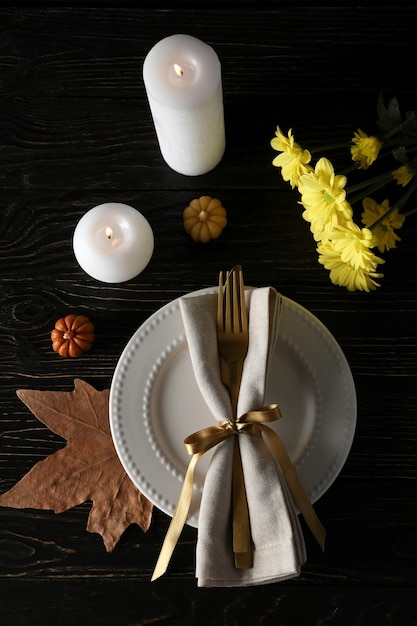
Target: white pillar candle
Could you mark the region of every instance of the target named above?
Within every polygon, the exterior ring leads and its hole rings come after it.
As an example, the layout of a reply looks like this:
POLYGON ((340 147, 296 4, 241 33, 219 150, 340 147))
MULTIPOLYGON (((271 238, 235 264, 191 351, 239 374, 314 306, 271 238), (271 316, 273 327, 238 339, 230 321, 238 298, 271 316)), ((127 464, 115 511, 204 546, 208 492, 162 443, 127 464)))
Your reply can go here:
POLYGON ((143 78, 161 152, 164 159, 173 170, 186 175, 201 175, 211 170, 221 161, 225 148, 225 138, 221 70, 219 59, 211 47, 191 35, 177 34, 163 39, 152 48, 145 59, 143 67, 143 78))
POLYGON ((86 213, 77 224, 73 238, 73 248, 76 259, 84 271, 92 277, 103 282, 112 283, 124 282, 131 279, 140 273, 149 262, 154 250, 154 238, 152 230, 148 222, 142 214, 130 206, 119 203, 106 203, 97 206, 86 213))

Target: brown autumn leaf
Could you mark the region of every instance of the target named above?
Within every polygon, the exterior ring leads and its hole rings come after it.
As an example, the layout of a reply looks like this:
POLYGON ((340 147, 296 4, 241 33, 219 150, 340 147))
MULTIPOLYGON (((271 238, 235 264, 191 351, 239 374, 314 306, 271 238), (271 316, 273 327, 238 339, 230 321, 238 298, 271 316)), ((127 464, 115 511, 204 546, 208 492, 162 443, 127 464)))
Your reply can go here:
POLYGON ((66 446, 38 463, 17 483, 7 492, 0 496, 0 505, 18 508, 48 509, 60 513, 89 500, 93 502, 87 525, 87 530, 101 534, 107 551, 111 552, 125 530, 131 523, 137 523, 146 533, 150 524, 152 513, 152 504, 134 485, 123 469, 115 450, 110 431, 108 406, 110 390, 98 391, 84 381, 75 379, 73 392, 63 392, 28 390, 18 390, 17 395, 25 403, 35 416, 51 430, 65 438, 67 442, 66 446))

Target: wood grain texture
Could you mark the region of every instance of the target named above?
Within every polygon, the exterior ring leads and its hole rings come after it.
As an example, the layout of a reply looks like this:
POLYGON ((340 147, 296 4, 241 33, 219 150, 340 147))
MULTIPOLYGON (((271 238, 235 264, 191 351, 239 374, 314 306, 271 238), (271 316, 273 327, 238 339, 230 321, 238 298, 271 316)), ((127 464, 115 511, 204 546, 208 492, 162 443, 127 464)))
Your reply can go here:
POLYGON ((191 2, 168 3, 164 6, 112 7, 17 6, 0 9, 0 402, 0 492, 6 491, 39 460, 65 444, 39 422, 16 397, 17 388, 72 390, 74 378, 82 378, 98 389, 109 388, 121 351, 138 326, 162 305, 194 289, 214 285, 219 270, 241 262, 248 285, 272 285, 314 313, 335 336, 351 365, 358 398, 358 422, 352 450, 339 477, 315 506, 329 531, 328 547, 322 555, 306 532, 308 559, 300 577, 288 583, 247 589, 197 590, 194 575, 196 530, 185 528, 166 577, 154 583, 149 582, 169 520, 157 510, 148 534, 130 526, 113 553, 106 554, 100 537, 85 531, 89 503, 59 515, 46 511, 0 509, 0 565, 1 623, 7 626, 87 624, 261 625, 416 626, 415 591, 417 580, 417 340, 416 217, 408 219, 397 248, 388 254, 381 287, 372 294, 350 293, 331 284, 326 271, 318 264, 315 246, 293 193, 270 162, 275 155, 269 145, 277 124, 292 129, 303 142, 349 141, 358 126, 373 133, 379 92, 398 97, 403 112, 417 108, 417 88, 408 61, 416 56, 417 7, 297 7, 275 3, 226 2, 204 9, 191 2), (141 79, 142 60, 154 43, 169 34, 186 31, 212 44, 222 61, 227 147, 223 161, 215 170, 201 177, 184 177, 170 170, 161 159, 141 79), (143 212, 155 233, 155 253, 149 265, 138 277, 124 284, 106 285, 89 278, 77 265, 72 250, 73 229, 85 211, 105 201, 125 202, 143 212), (204 194, 220 198, 228 213, 228 225, 219 239, 204 245, 194 243, 183 230, 182 211, 192 198, 204 194), (49 335, 57 319, 70 312, 86 313, 96 325, 97 337, 93 350, 78 359, 64 360, 52 351, 49 335))

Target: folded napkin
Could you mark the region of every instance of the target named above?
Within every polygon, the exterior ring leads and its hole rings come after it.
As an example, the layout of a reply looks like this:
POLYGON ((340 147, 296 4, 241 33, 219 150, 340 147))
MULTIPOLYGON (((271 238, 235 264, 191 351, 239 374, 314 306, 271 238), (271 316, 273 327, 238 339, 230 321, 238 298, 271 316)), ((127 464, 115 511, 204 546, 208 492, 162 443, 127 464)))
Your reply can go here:
MULTIPOLYGON (((232 544, 232 461, 235 436, 229 437, 216 446, 205 480, 198 522, 196 577, 200 587, 227 587, 255 585, 288 579, 299 575, 301 566, 306 560, 305 545, 295 506, 279 466, 262 438, 244 434, 238 434, 249 514, 253 553, 253 566, 248 569, 236 569, 232 544)), ((217 340, 216 320, 217 294, 204 294, 181 298, 180 306, 196 381, 202 394, 216 421, 234 418, 229 394, 221 379, 217 340)), ((249 320, 249 346, 243 369, 237 416, 263 407, 269 358, 275 344, 281 301, 280 295, 270 287, 245 291, 249 320)))

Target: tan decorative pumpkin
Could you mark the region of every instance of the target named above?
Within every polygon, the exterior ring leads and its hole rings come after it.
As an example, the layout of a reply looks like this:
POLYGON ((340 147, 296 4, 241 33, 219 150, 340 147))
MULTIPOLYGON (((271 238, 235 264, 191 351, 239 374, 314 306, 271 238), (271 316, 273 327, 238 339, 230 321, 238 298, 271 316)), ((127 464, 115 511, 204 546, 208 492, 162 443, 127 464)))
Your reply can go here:
POLYGON ((91 348, 95 338, 95 326, 90 322, 89 318, 83 315, 69 314, 57 321, 54 328, 51 332, 51 337, 53 350, 57 352, 63 357, 76 357, 80 356, 91 348))
POLYGON ((227 214, 225 209, 219 200, 208 196, 201 196, 200 198, 192 200, 183 213, 184 226, 187 233, 191 236, 194 241, 198 241, 206 243, 210 240, 218 237, 227 224, 227 214))

